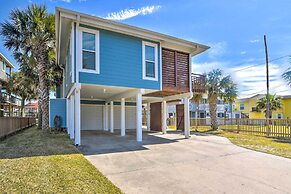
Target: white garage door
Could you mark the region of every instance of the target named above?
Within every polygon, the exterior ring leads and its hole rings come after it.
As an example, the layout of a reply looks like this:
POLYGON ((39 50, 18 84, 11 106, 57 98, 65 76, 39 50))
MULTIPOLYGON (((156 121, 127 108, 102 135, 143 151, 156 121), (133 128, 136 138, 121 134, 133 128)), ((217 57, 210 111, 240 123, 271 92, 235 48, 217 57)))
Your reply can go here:
MULTIPOLYGON (((82 104, 81 107, 81 130, 103 130, 103 106, 99 105, 92 105, 82 104)), ((126 106, 125 111, 126 123, 125 121, 126 129, 135 129, 136 127, 136 107, 128 106, 126 106)), ((120 106, 114 106, 114 128, 116 129, 120 129, 121 111, 121 110, 120 106)), ((109 108, 109 120, 110 118, 110 106, 109 108)))
MULTIPOLYGON (((125 111, 125 118, 126 120, 125 125, 126 129, 135 129, 136 127, 136 107, 128 106, 126 106, 125 111)), ((114 106, 114 128, 116 129, 120 129, 121 127, 121 107, 119 106, 114 106)))
POLYGON ((103 111, 102 106, 98 105, 92 105, 82 104, 81 107, 81 130, 103 130, 103 111))

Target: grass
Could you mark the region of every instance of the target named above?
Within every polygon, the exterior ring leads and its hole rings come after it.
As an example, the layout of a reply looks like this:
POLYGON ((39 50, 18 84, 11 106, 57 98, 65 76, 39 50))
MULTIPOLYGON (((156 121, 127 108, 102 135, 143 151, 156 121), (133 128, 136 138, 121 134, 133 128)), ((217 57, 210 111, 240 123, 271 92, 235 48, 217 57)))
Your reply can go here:
POLYGON ((37 130, 36 127, 32 127, 6 139, 0 141, 0 189, 1 193, 121 193, 121 191, 114 185, 92 165, 88 162, 80 152, 73 145, 65 133, 57 133, 44 135, 41 131, 37 130))
MULTIPOLYGON (((246 148, 262 152, 289 158, 291 159, 291 138, 267 137, 267 136, 242 133, 236 133, 236 128, 231 129, 224 126, 219 130, 215 131, 211 130, 211 126, 200 126, 196 127, 191 127, 191 131, 216 135, 228 138, 233 144, 246 148), (228 129, 227 131, 221 130, 222 129, 228 129)), ((171 130, 175 130, 175 126, 171 126, 171 130)))
POLYGON ((216 131, 204 129, 198 129, 198 132, 211 134, 220 136, 228 138, 233 144, 246 148, 253 150, 271 154, 284 157, 289 158, 291 159, 291 138, 280 138, 255 135, 250 134, 238 133, 231 132, 227 131, 219 130, 216 131))

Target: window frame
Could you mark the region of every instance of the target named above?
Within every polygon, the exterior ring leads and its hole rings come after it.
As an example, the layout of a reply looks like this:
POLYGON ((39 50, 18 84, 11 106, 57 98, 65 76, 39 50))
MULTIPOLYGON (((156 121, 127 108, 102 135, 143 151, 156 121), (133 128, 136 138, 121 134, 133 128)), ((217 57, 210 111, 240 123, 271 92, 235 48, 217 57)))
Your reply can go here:
MULTIPOLYGON (((143 73, 143 80, 159 81, 158 80, 158 44, 150 42, 144 41, 142 41, 142 57, 143 73), (146 76, 146 58, 145 60, 146 52, 145 54, 146 50, 145 47, 147 46, 154 47, 154 51, 155 57, 154 66, 155 74, 154 72, 155 77, 150 77, 146 76)), ((149 61, 152 62, 154 61, 149 61)))
POLYGON ((79 49, 80 53, 80 66, 81 64, 80 70, 81 72, 85 72, 90 73, 100 74, 100 52, 99 45, 100 47, 99 36, 99 32, 98 30, 88 29, 83 27, 79 27, 79 41, 80 45, 79 49), (93 51, 85 49, 83 49, 83 32, 93 34, 95 35, 95 70, 89 69, 87 69, 83 68, 83 51, 86 51, 93 52, 93 51))
POLYGON ((1 70, 6 73, 6 69, 5 66, 6 66, 4 61, 2 59, 1 61, 1 70))

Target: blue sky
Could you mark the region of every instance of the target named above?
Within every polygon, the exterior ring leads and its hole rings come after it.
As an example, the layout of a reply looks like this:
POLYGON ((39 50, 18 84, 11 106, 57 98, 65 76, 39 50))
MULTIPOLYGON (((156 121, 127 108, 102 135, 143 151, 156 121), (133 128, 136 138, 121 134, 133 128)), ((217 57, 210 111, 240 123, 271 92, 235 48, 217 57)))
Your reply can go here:
MULTIPOLYGON (((264 62, 265 58, 263 40, 263 34, 267 35, 269 51, 269 58, 273 59, 291 54, 291 3, 287 0, 242 0, 238 1, 228 0, 194 0, 190 1, 182 0, 177 1, 175 0, 156 1, 150 0, 145 1, 139 0, 125 0, 121 1, 111 0, 49 0, 45 1, 37 0, 25 0, 21 1, 11 0, 1 4, 0 20, 2 21, 8 18, 9 11, 14 8, 25 8, 31 3, 45 3, 50 12, 54 12, 55 7, 57 6, 111 19, 175 36, 211 46, 207 52, 193 58, 193 71, 202 73, 207 72, 214 68, 220 68, 224 70, 225 74, 230 74, 239 86, 240 98, 254 94, 265 92, 264 62)), ((276 61, 270 62, 271 83, 270 81, 271 92, 281 95, 291 94, 291 90, 281 78, 281 73, 290 66, 288 56, 276 61)), ((0 50, 14 63, 12 55, 3 46, 1 41, 0 50)))

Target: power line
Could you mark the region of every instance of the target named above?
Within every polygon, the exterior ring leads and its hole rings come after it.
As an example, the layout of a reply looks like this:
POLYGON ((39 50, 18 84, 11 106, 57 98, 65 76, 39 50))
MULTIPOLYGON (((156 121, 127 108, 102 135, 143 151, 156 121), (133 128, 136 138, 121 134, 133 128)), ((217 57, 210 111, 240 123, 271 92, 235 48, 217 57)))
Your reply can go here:
MULTIPOLYGON (((240 69, 232 71, 233 73, 236 72, 242 71, 248 69, 252 68, 253 67, 265 65, 265 63, 261 63, 263 64, 257 64, 253 65, 240 69)), ((282 59, 283 58, 290 57, 291 55, 290 53, 289 55, 285 55, 271 60, 268 61, 271 62, 282 59)))

